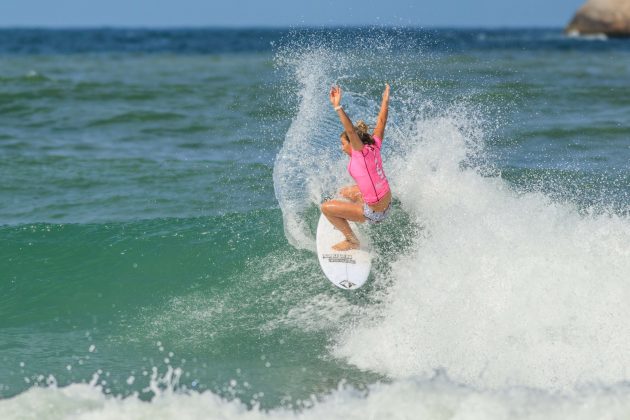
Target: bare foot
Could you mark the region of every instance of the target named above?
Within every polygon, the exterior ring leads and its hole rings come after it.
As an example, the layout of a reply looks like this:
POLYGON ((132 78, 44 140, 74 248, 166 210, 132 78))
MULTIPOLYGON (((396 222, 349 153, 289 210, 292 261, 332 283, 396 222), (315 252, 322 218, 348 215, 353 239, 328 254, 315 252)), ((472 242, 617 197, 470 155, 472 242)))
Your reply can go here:
POLYGON ((333 246, 332 249, 336 251, 346 251, 354 249, 358 249, 361 245, 358 243, 356 243, 346 240, 343 241, 333 246))

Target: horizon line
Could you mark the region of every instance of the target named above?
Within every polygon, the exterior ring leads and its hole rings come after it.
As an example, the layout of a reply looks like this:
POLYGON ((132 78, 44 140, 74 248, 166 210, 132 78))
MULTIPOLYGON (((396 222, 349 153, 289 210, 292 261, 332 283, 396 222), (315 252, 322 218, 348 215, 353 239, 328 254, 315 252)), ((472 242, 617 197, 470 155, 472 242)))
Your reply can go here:
POLYGON ((330 30, 349 29, 374 29, 407 30, 411 29, 422 30, 525 30, 529 29, 544 30, 563 30, 565 26, 533 25, 488 25, 484 26, 476 25, 389 25, 382 24, 374 25, 329 25, 325 24, 319 25, 112 25, 106 24, 98 25, 19 25, 0 25, 0 30, 192 30, 306 30, 319 30, 326 29, 330 30))

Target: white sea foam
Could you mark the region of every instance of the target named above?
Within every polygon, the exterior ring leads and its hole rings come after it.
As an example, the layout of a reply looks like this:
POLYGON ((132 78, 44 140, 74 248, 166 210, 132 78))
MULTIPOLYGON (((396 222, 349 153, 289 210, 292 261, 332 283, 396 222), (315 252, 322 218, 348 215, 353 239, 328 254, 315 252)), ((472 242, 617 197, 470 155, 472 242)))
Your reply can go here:
MULTIPOLYGON (((404 209, 422 228, 414 250, 393 263, 392 280, 385 303, 371 309, 379 315, 339 336, 334 353, 359 367, 395 377, 431 378, 436 369, 444 369, 452 379, 471 386, 496 389, 512 385, 567 391, 584 384, 596 383, 609 385, 630 379, 630 305, 630 219, 620 215, 586 215, 569 203, 557 203, 541 192, 519 192, 498 176, 485 176, 477 163, 484 158, 485 127, 479 112, 464 104, 441 105, 422 98, 411 88, 393 89, 399 109, 392 109, 385 147, 385 165, 394 193, 404 209)), ((315 51, 294 67, 302 84, 300 106, 277 162, 274 180, 285 220, 286 235, 292 244, 308 249, 312 244, 303 212, 297 211, 320 203, 326 183, 339 183, 338 174, 330 175, 332 169, 343 171, 342 158, 320 153, 318 161, 308 161, 305 168, 302 156, 283 154, 303 143, 301 138, 328 118, 323 116, 327 75, 327 53, 315 51), (299 177, 304 177, 311 189, 298 195, 299 177), (314 70, 310 60, 320 63, 314 70)), ((359 113, 369 114, 374 106, 360 94, 350 94, 359 113)))
POLYGON ((365 392, 341 386, 326 397, 301 404, 302 409, 296 411, 289 407, 265 411, 256 406, 250 407, 237 400, 227 400, 210 392, 175 392, 171 389, 162 391, 150 402, 140 400, 136 395, 123 398, 104 395, 98 387, 86 384, 75 384, 62 388, 32 388, 16 397, 0 401, 0 418, 7 420, 22 419, 74 420, 147 419, 305 419, 408 419, 415 418, 431 420, 452 419, 563 419, 626 418, 630 412, 630 390, 626 387, 581 392, 569 397, 518 388, 501 391, 476 391, 439 377, 430 381, 400 380, 390 384, 374 384, 365 392))
POLYGON ((395 193, 404 207, 424 228, 424 237, 419 239, 415 250, 399 259, 393 266, 393 282, 378 322, 367 322, 339 338, 336 354, 361 368, 372 370, 395 377, 430 377, 436 369, 444 369, 455 381, 483 388, 498 388, 514 385, 566 391, 587 383, 612 384, 630 379, 630 305, 630 219, 620 216, 583 216, 572 205, 555 203, 542 193, 516 193, 502 178, 482 176, 479 171, 461 165, 472 155, 478 154, 483 132, 462 110, 445 110, 441 115, 420 119, 408 134, 409 153, 403 158, 390 158, 390 175, 395 193))

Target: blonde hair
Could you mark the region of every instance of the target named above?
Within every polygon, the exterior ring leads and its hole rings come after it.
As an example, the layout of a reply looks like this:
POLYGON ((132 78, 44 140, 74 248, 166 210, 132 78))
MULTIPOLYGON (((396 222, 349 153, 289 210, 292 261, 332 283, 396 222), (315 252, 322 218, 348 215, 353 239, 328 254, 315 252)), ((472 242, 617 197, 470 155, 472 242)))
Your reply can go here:
MULTIPOLYGON (((363 144, 371 145, 376 144, 371 134, 368 133, 369 128, 367 124, 362 120, 358 120, 354 128, 356 133, 363 144)), ((345 131, 340 134, 349 142, 349 137, 346 131, 345 131)))

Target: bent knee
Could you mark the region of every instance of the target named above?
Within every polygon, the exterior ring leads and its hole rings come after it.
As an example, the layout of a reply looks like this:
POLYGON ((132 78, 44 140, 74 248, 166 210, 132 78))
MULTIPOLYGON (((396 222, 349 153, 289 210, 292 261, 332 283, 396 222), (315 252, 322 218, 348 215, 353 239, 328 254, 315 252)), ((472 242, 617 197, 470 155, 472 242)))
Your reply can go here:
POLYGON ((327 214, 327 215, 331 213, 332 207, 331 200, 328 200, 321 204, 320 208, 322 213, 327 214))
POLYGON ((338 214, 340 210, 339 206, 341 201, 332 199, 333 200, 324 201, 326 202, 322 203, 321 208, 322 213, 328 216, 338 216, 338 214))

